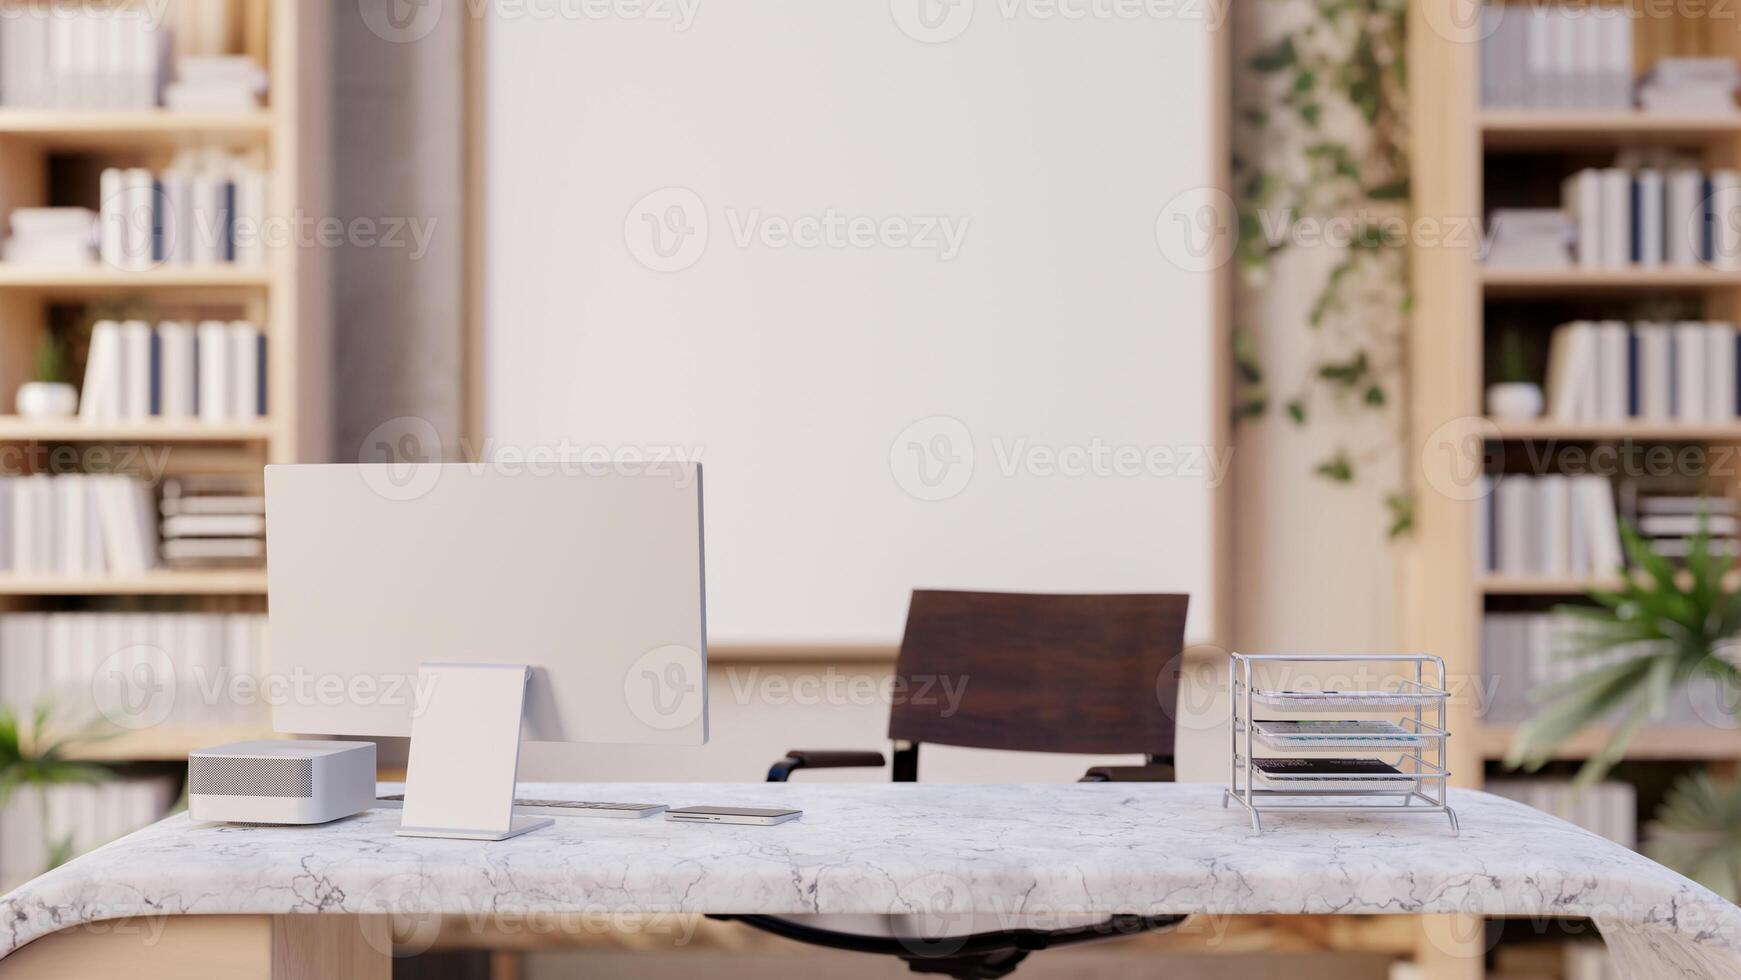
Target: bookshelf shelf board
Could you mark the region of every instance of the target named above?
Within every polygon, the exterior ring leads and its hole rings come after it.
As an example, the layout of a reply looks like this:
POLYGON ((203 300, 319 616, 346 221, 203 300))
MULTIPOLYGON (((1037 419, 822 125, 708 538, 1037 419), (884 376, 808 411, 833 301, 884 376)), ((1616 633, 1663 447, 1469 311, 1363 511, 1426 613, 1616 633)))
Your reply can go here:
POLYGON ((120 110, 32 109, 0 109, 0 138, 11 138, 53 150, 98 150, 116 148, 136 149, 142 146, 210 145, 240 147, 262 144, 271 136, 272 116, 267 110, 248 112, 188 112, 163 109, 120 110))
POLYGON ((1488 296, 1503 295, 1514 296, 1580 294, 1592 292, 1611 293, 1634 291, 1718 289, 1741 287, 1741 273, 1701 267, 1690 268, 1588 268, 1574 267, 1550 269, 1482 268, 1479 275, 1488 296))
POLYGON ((1725 422, 1694 423, 1684 422, 1657 422, 1634 420, 1611 422, 1584 422, 1549 419, 1517 420, 1496 420, 1490 420, 1503 438, 1509 440, 1630 440, 1712 442, 1741 441, 1741 419, 1725 422))
POLYGON ((266 727, 216 725, 207 727, 148 729, 124 732, 113 737, 79 744, 67 750, 68 757, 78 760, 115 763, 130 762, 186 762, 188 754, 192 751, 238 741, 283 738, 266 727))
POLYGON ((1481 128, 1485 146, 1490 149, 1527 149, 1597 147, 1646 144, 1685 146, 1703 146, 1729 140, 1741 133, 1741 114, 1660 114, 1637 111, 1567 110, 1490 110, 1481 112, 1481 128))
POLYGON ((122 271, 98 264, 86 266, 19 266, 0 263, 0 288, 36 292, 54 296, 79 297, 138 291, 176 290, 182 292, 246 296, 265 292, 272 285, 272 275, 265 269, 230 266, 209 266, 163 267, 137 272, 122 271))
MULTIPOLYGON (((1674 760, 1701 761, 1741 759, 1741 730, 1704 726, 1642 727, 1626 749, 1625 758, 1637 760, 1674 760)), ((1593 728, 1579 732, 1556 750, 1556 758, 1567 760, 1587 759, 1605 747, 1612 733, 1610 728, 1593 728)), ((1477 739, 1484 759, 1492 761, 1503 760, 1518 728, 1509 724, 1481 727, 1477 739)))
POLYGON ((1548 596, 1581 596, 1593 589, 1609 589, 1617 587, 1620 583, 1617 579, 1596 580, 1585 578, 1558 578, 1538 576, 1490 576, 1479 580, 1480 590, 1487 595, 1548 596))
POLYGON ((135 576, 76 577, 45 575, 0 574, 0 595, 13 596, 54 595, 78 596, 121 595, 264 595, 268 589, 264 569, 216 569, 212 570, 162 570, 135 576))
POLYGON ((141 422, 83 422, 77 419, 49 420, 26 419, 15 416, 0 416, 0 442, 40 441, 45 442, 116 442, 139 443, 162 442, 256 442, 268 440, 274 431, 268 419, 219 423, 145 421, 141 422))

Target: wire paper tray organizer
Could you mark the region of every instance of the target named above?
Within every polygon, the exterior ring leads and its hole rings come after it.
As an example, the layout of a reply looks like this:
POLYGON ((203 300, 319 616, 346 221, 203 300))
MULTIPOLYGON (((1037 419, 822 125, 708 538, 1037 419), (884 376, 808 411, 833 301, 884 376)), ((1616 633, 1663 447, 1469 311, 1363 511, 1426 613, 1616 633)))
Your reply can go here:
POLYGON ((1447 802, 1447 673, 1440 657, 1421 654, 1372 655, 1236 654, 1231 654, 1231 767, 1221 806, 1236 803, 1249 811, 1253 832, 1263 833, 1263 816, 1270 813, 1349 812, 1378 815, 1444 815, 1456 835, 1458 818, 1447 802), (1317 685, 1320 677, 1338 673, 1354 667, 1362 678, 1357 684, 1329 690, 1317 685), (1349 758, 1346 767, 1320 757, 1330 751, 1349 758), (1303 771, 1285 772, 1290 763, 1303 771), (1275 678, 1278 667, 1288 678, 1275 678), (1261 687, 1282 680, 1281 687, 1261 687))

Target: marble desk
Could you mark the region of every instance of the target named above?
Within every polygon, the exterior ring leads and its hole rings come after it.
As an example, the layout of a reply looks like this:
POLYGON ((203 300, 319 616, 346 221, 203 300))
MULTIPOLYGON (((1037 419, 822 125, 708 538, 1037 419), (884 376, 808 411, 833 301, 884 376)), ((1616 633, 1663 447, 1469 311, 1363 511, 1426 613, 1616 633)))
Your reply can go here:
POLYGON ((680 824, 654 819, 559 819, 555 827, 497 843, 395 837, 398 811, 379 810, 316 828, 276 828, 198 824, 181 814, 92 852, 0 899, 0 978, 94 975, 165 976, 385 976, 388 948, 379 913, 525 917, 591 910, 656 915, 707 913, 838 913, 919 915, 947 930, 951 917, 1040 923, 1090 914, 1462 914, 1594 919, 1627 977, 1741 977, 1741 909, 1640 855, 1519 804, 1474 791, 1451 791, 1463 831, 1452 837, 1443 816, 1278 814, 1254 837, 1244 810, 1221 808, 1219 786, 1166 784, 981 785, 795 784, 525 784, 521 796, 728 805, 791 805, 805 809, 802 820, 774 827, 680 824))

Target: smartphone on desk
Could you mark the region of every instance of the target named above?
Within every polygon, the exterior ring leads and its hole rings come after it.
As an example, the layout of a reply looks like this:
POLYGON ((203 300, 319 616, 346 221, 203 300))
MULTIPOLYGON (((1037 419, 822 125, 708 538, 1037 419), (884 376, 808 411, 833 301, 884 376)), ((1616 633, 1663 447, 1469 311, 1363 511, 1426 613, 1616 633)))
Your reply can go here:
POLYGON ((666 812, 667 820, 683 822, 700 822, 766 826, 771 826, 794 820, 801 816, 803 811, 792 809, 695 806, 672 809, 666 812))

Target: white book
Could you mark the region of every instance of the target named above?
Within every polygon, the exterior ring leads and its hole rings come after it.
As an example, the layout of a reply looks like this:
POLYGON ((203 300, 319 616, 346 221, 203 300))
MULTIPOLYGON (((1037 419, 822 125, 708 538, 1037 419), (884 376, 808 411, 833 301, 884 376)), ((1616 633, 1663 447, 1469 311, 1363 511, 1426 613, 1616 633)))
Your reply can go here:
POLYGON ((122 404, 121 417, 131 420, 143 420, 151 417, 153 406, 153 376, 152 333, 148 324, 143 321, 133 320, 120 324, 122 379, 120 387, 122 404))
POLYGON ((183 321, 165 321, 159 325, 157 332, 159 413, 165 420, 191 420, 197 416, 196 382, 197 362, 194 329, 191 323, 183 321))
POLYGON ((1703 259, 1703 175, 1697 170, 1679 168, 1668 172, 1665 179, 1665 214, 1664 218, 1665 238, 1665 264, 1677 267, 1696 266, 1703 259))
POLYGON ((1619 321, 1604 321, 1597 326, 1598 348, 1597 418, 1606 421, 1624 420, 1628 415, 1630 355, 1629 344, 1629 333, 1626 323, 1619 321))
POLYGON ((1547 104, 1553 106, 1571 106, 1580 103, 1577 82, 1578 51, 1582 20, 1580 8, 1556 5, 1549 8, 1550 41, 1548 75, 1546 90, 1547 104))
POLYGON ((246 84, 228 83, 198 83, 172 82, 165 87, 163 98, 165 107, 170 109, 194 112, 245 112, 258 109, 260 104, 259 97, 246 84))
POLYGON ((86 540, 88 507, 85 476, 78 474, 64 474, 54 477, 57 500, 57 518, 60 524, 57 542, 59 551, 57 573, 73 577, 82 577, 96 574, 101 571, 87 566, 89 552, 86 540))
POLYGON ((197 400, 199 419, 204 422, 224 422, 230 419, 235 396, 228 325, 221 321, 203 321, 197 327, 197 351, 199 370, 197 400))
MULTIPOLYGON (((1599 220, 1601 265, 1608 267, 1621 267, 1630 263, 1632 233, 1632 182, 1629 172, 1618 168, 1605 168, 1599 174, 1601 216, 1599 220)), ((1587 23, 1597 23, 1587 19, 1587 23)))
POLYGON ((91 478, 96 481, 96 494, 104 540, 105 553, 109 558, 110 569, 113 574, 125 576, 142 574, 148 567, 148 558, 140 553, 141 538, 136 526, 137 517, 131 478, 102 474, 91 478))
POLYGON ((192 261, 196 264, 219 264, 227 261, 230 216, 227 204, 228 181, 220 175, 208 172, 193 175, 190 182, 192 201, 192 219, 195 231, 192 246, 192 261))
POLYGON ((252 167, 239 170, 234 179, 235 209, 234 220, 235 260, 238 264, 257 268, 265 265, 267 258, 263 236, 267 209, 267 180, 262 172, 252 167))
POLYGON ((151 172, 143 168, 128 168, 122 175, 125 218, 124 245, 123 249, 124 269, 131 271, 147 271, 154 262, 154 227, 156 208, 155 180, 151 172))
POLYGON ((265 548, 263 539, 257 537, 237 538, 209 538, 190 537, 165 539, 161 547, 162 556, 167 560, 224 559, 252 559, 265 557, 265 548))
POLYGON ((1670 327, 1663 323, 1638 323, 1635 328, 1638 341, 1638 372, 1640 418, 1658 422, 1669 421, 1674 415, 1673 397, 1675 368, 1670 327))
POLYGON ((1591 8, 1603 27, 1603 43, 1601 87, 1604 95, 1599 103, 1604 107, 1618 109, 1629 109, 1633 106, 1634 74, 1634 31, 1630 12, 1624 7, 1599 5, 1591 8))
POLYGON ((1533 572, 1529 529, 1532 524, 1532 482, 1528 477, 1509 475, 1498 479, 1493 495, 1496 532, 1496 570, 1503 575, 1525 575, 1533 572))
POLYGON ((122 413, 121 389, 122 379, 122 347, 119 323, 104 320, 93 325, 87 356, 86 373, 80 397, 79 416, 87 421, 106 421, 120 418, 122 413))
POLYGON ((1682 320, 1674 325, 1674 342, 1676 363, 1675 378, 1675 418, 1680 421, 1696 422, 1705 420, 1709 404, 1707 389, 1708 374, 1704 360, 1707 355, 1707 335, 1703 323, 1682 320))
POLYGON ((1603 217, 1600 173, 1592 169, 1585 169, 1568 176, 1562 186, 1562 203, 1564 210, 1574 218, 1577 224, 1577 233, 1574 251, 1578 266, 1595 267, 1602 263, 1602 245, 1604 234, 1601 223, 1603 217))
POLYGON ((1593 574, 1605 577, 1619 573, 1624 568, 1619 534, 1618 519, 1611 485, 1605 476, 1583 476, 1576 479, 1586 499, 1585 515, 1589 534, 1593 574))
POLYGON ((236 537, 257 536, 265 533, 264 518, 258 515, 181 515, 166 517, 162 522, 162 532, 167 537, 236 537))
POLYGON ((1591 575, 1592 567, 1588 517, 1586 513, 1588 504, 1580 494, 1574 492, 1572 483, 1568 479, 1566 496, 1567 516, 1567 552, 1566 575, 1582 577, 1591 575))
POLYGON ((1730 169, 1718 169, 1711 174, 1711 192, 1710 197, 1712 232, 1712 246, 1711 263, 1715 268, 1725 271, 1741 271, 1741 172, 1730 169))
POLYGON ((1563 577, 1570 573, 1570 560, 1569 524, 1571 507, 1570 502, 1570 483, 1566 476, 1559 474, 1544 474, 1535 480, 1539 521, 1535 531, 1540 539, 1539 547, 1542 558, 1542 572, 1548 576, 1563 577))
POLYGON ((12 535, 10 539, 10 567, 15 573, 30 574, 39 571, 34 564, 34 532, 37 520, 35 502, 30 486, 25 478, 7 478, 11 488, 10 497, 12 535))
POLYGON ((1664 262, 1664 229, 1663 225, 1664 187, 1662 171, 1654 168, 1643 168, 1635 176, 1636 206, 1634 210, 1635 258, 1640 267, 1659 268, 1664 262))
POLYGON ((192 204, 192 191, 188 175, 183 171, 171 168, 159 176, 160 200, 163 209, 162 222, 162 261, 169 265, 187 265, 193 261, 195 228, 192 204))
POLYGON ((112 268, 123 270, 130 268, 126 255, 127 243, 127 215, 128 199, 123 171, 115 167, 102 170, 99 179, 100 214, 99 253, 102 262, 112 268))
MULTIPOLYGON (((0 477, 0 574, 13 571, 12 564, 11 543, 14 538, 12 519, 13 495, 16 486, 12 479, 0 477)), ((0 682, 0 701, 5 697, 4 683, 0 682)), ((0 643, 0 661, 5 656, 3 643, 0 643)), ((4 664, 0 662, 0 670, 4 670, 4 664)))
POLYGON ((259 328, 251 322, 237 321, 229 325, 229 338, 232 370, 230 390, 232 398, 230 416, 235 419, 252 419, 264 414, 261 405, 263 360, 261 354, 262 337, 259 328))
POLYGON ((1736 332, 1733 324, 1725 322, 1707 322, 1705 326, 1706 336, 1706 418, 1712 421, 1722 421, 1735 418, 1737 414, 1737 355, 1736 332))
POLYGON ((1588 321, 1577 321, 1557 327, 1550 338, 1546 383, 1547 413, 1549 417, 1565 421, 1577 421, 1595 417, 1597 409, 1596 392, 1598 373, 1596 326, 1588 321))
MULTIPOLYGON (((1546 6, 1529 5, 1524 7, 1527 23, 1525 30, 1526 45, 1523 78, 1522 104, 1531 107, 1545 107, 1553 104, 1551 88, 1552 58, 1551 51, 1554 44, 1551 13, 1546 6)), ((1517 10, 1509 10, 1514 17, 1517 10)))

